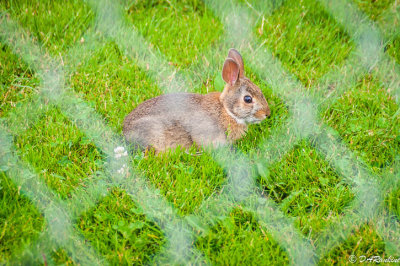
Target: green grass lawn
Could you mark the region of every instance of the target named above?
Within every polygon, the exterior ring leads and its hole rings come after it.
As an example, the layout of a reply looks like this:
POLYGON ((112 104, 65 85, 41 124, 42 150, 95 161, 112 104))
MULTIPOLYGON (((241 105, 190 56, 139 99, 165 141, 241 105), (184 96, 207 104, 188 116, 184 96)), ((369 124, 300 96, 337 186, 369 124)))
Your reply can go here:
MULTIPOLYGON (((167 64, 201 82, 185 90, 201 93, 223 90, 220 74, 214 69, 221 69, 226 52, 221 50, 226 32, 225 24, 200 0, 174 0, 120 1, 124 17, 132 29, 136 29, 149 43, 152 50, 164 55, 167 64)), ((260 1, 237 1, 244 7, 255 11, 260 17, 252 28, 256 40, 282 63, 283 68, 294 75, 307 90, 311 90, 326 73, 341 66, 356 47, 351 37, 320 4, 312 0, 289 0, 277 5, 271 14, 262 8, 260 1)), ((331 224, 340 221, 349 209, 355 197, 352 188, 307 139, 300 141, 277 161, 269 165, 268 171, 259 173, 256 182, 263 194, 270 198, 312 245, 319 244, 319 234, 331 224)), ((338 132, 343 143, 381 179, 400 175, 400 108, 384 83, 373 72, 360 77, 354 86, 330 104, 320 106, 318 118, 338 132)), ((15 135, 13 140, 20 160, 29 164, 48 187, 63 199, 69 199, 75 190, 95 180, 98 172, 104 170, 106 158, 100 149, 58 108, 50 104, 33 125, 15 135)), ((116 133, 121 134, 124 117, 141 102, 161 94, 162 89, 133 58, 127 56, 113 39, 104 38, 94 49, 80 56, 80 62, 72 69, 66 68, 65 81, 80 98, 84 100, 99 113, 116 133)), ((110 264, 149 264, 166 243, 166 237, 159 225, 140 211, 140 201, 134 202, 122 189, 114 188, 93 207, 76 219, 74 226, 110 264)), ((139 152, 130 153, 130 162, 176 209, 180 217, 199 214, 204 201, 219 194, 227 180, 226 171, 207 152, 194 157, 180 149, 156 156, 150 153, 146 158, 139 152)), ((87 41, 83 38, 86 31, 95 31, 96 11, 83 1, 19 0, 0 1, 0 12, 6 12, 24 28, 40 46, 56 59, 68 64, 68 49, 81 46, 87 41)), ((290 264, 290 259, 286 251, 272 235, 253 215, 238 204, 227 216, 222 218, 203 234, 197 235, 193 244, 210 262, 218 265, 235 264, 253 265, 290 264)), ((0 168, 0 265, 17 258, 25 248, 36 241, 46 224, 44 217, 33 203, 7 175, 7 169, 0 168)), ((14 119, 18 109, 37 97, 41 87, 39 75, 0 38, 0 119, 14 119)), ((259 144, 287 125, 291 110, 275 91, 250 68, 246 67, 247 74, 264 92, 272 112, 271 117, 260 124, 250 126, 248 134, 234 145, 236 149, 251 157, 251 170, 263 153, 259 144)), ((320 258, 320 265, 347 264, 350 254, 388 257, 384 240, 371 222, 358 226, 345 241, 320 258)), ((385 38, 386 54, 400 63, 400 34, 386 33, 383 16, 388 9, 400 11, 400 2, 392 0, 376 1, 354 0, 355 5, 380 27, 385 38)), ((396 219, 400 219, 400 181, 385 191, 385 203, 396 219)), ((59 264, 74 264, 68 252, 56 247, 51 252, 53 261, 59 264)))

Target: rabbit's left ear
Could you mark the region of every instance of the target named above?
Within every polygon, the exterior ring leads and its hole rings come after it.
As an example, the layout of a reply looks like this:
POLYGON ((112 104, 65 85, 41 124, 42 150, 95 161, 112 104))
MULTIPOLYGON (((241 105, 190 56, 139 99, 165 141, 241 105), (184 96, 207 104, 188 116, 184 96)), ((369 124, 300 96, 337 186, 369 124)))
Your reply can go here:
POLYGON ((242 57, 238 51, 236 49, 232 48, 231 48, 228 53, 228 58, 232 58, 239 66, 239 77, 242 78, 244 77, 244 65, 242 57))
POLYGON ((236 61, 235 61, 231 58, 227 58, 224 63, 222 72, 222 76, 225 82, 231 85, 232 86, 235 84, 238 79, 239 73, 239 66, 236 61))

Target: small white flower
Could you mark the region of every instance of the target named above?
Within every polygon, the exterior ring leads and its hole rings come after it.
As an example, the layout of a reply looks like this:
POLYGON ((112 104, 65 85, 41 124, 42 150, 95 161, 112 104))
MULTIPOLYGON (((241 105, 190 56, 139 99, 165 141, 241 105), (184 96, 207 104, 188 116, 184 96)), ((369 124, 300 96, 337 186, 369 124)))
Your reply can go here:
POLYGON ((114 149, 114 151, 115 155, 113 156, 117 159, 120 158, 124 156, 128 156, 128 154, 124 147, 120 146, 114 149))
POLYGON ((118 148, 117 146, 114 150, 114 153, 123 153, 125 151, 124 147, 120 146, 118 148))
POLYGON ((118 174, 124 174, 126 171, 127 165, 126 164, 122 164, 124 165, 118 170, 117 171, 118 174))

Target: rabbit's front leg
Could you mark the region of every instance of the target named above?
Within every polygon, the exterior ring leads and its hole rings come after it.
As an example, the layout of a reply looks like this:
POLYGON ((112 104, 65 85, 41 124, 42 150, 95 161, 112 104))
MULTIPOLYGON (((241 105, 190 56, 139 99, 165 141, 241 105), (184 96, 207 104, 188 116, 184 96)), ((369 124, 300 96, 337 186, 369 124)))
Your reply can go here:
POLYGON ((226 146, 228 142, 227 143, 227 139, 225 135, 226 134, 222 135, 221 135, 217 137, 218 138, 212 140, 212 145, 215 147, 226 146))
POLYGON ((196 143, 199 144, 204 147, 209 147, 216 148, 227 145, 228 142, 225 134, 221 134, 215 135, 216 134, 211 134, 207 136, 198 136, 195 140, 196 143))

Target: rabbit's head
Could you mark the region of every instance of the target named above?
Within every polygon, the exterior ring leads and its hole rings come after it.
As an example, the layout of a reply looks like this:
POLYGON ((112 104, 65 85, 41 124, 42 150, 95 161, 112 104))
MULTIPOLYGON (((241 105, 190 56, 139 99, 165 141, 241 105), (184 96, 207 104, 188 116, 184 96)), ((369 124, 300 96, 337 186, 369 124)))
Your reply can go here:
POLYGON ((229 50, 228 57, 224 63, 222 72, 222 76, 226 84, 224 89, 220 97, 220 99, 228 114, 236 120, 240 124, 247 124, 258 123, 260 122, 270 115, 270 109, 261 89, 244 76, 244 67, 243 60, 239 52, 233 48, 229 50))

